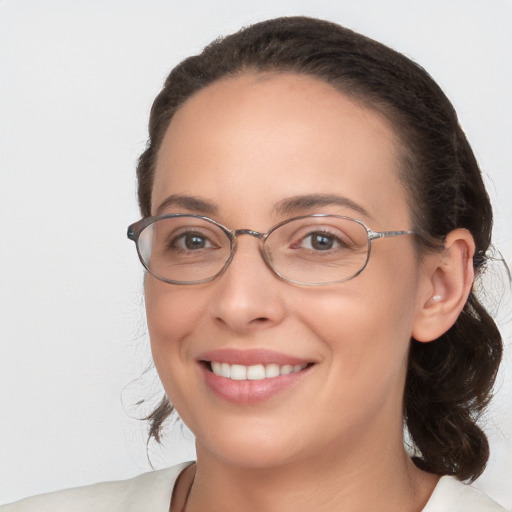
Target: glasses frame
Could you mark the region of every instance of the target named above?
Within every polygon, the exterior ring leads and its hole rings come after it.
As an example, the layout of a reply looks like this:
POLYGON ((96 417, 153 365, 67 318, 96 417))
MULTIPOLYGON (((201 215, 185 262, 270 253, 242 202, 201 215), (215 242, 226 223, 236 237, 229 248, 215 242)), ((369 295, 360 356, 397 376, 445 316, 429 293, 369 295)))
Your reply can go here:
POLYGON ((266 264, 274 274, 284 281, 301 286, 325 286, 337 284, 351 280, 361 274, 368 264, 371 252, 372 242, 382 238, 406 235, 416 235, 416 232, 408 230, 398 230, 377 232, 368 227, 363 221, 346 216, 330 214, 315 214, 298 216, 287 219, 273 226, 265 233, 249 229, 241 229, 231 230, 220 223, 208 217, 194 214, 165 214, 157 216, 146 217, 130 225, 127 230, 127 238, 135 242, 139 259, 146 270, 157 279, 170 284, 183 285, 190 285, 206 283, 214 280, 226 271, 234 257, 237 247, 237 238, 241 235, 249 235, 258 239, 261 256, 266 264), (330 282, 320 283, 305 282, 291 279, 283 275, 273 267, 265 251, 265 243, 268 238, 275 230, 288 223, 307 218, 334 218, 343 219, 355 222, 363 227, 367 234, 368 245, 365 262, 361 269, 349 277, 330 282), (142 257, 139 247, 139 237, 143 230, 159 220, 178 217, 197 218, 214 224, 226 234, 230 241, 230 254, 223 266, 214 276, 196 281, 178 281, 167 279, 151 270, 142 257))

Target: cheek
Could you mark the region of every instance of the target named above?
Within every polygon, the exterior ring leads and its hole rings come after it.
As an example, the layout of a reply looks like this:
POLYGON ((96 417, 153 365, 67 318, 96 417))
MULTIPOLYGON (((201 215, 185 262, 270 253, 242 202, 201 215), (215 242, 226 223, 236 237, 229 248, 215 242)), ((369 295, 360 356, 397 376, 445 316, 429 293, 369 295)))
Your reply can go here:
POLYGON ((393 375, 401 379, 404 374, 414 320, 416 303, 416 281, 414 267, 395 270, 374 267, 368 269, 354 280, 342 284, 338 289, 324 290, 318 289, 308 302, 297 309, 303 323, 322 340, 332 356, 331 361, 349 380, 372 383, 388 374, 388 379, 394 379, 393 375))
POLYGON ((201 322, 205 314, 207 298, 206 296, 189 287, 171 286, 148 275, 145 285, 145 298, 147 321, 153 358, 160 377, 164 382, 180 361, 187 360, 186 344, 182 343, 197 327, 201 322))

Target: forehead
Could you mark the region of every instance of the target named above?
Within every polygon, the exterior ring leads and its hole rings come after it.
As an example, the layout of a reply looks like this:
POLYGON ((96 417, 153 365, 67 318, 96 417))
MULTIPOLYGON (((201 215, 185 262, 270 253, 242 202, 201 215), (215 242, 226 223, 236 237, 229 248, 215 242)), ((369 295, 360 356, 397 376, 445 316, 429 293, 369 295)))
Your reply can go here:
POLYGON ((311 77, 293 74, 246 74, 233 78, 223 79, 196 93, 178 110, 168 128, 158 155, 153 193, 153 211, 167 195, 178 194, 195 195, 211 199, 225 209, 270 207, 287 196, 339 193, 363 204, 364 208, 377 211, 391 202, 406 198, 398 177, 397 139, 391 126, 383 116, 338 91, 331 85, 311 77))

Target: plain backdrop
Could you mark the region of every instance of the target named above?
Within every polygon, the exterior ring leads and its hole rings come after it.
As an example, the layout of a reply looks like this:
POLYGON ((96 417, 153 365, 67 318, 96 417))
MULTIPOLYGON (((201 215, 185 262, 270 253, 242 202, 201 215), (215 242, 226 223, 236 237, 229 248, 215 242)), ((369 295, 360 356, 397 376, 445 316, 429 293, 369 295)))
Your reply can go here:
MULTIPOLYGON (((140 217, 136 208, 134 166, 145 144, 147 120, 151 103, 171 67, 221 34, 230 33, 243 25, 279 15, 307 14, 336 21, 398 49, 423 65, 437 80, 454 103, 483 170, 496 213, 495 245, 512 262, 512 154, 512 2, 508 0, 262 0, 253 3, 240 0, 138 0, 0 0, 0 499, 0 503, 51 490, 104 480, 125 478, 150 469, 147 455, 156 468, 193 458, 193 436, 177 423, 162 449, 145 445, 146 424, 138 420, 149 407, 133 405, 142 398, 159 399, 161 391, 150 364, 142 297, 142 271, 133 246, 125 237, 126 226, 140 217)), ((477 485, 512 510, 512 389, 510 335, 511 307, 510 294, 502 300, 500 320, 508 345, 493 407, 483 421, 492 443, 492 461, 477 485)), ((498 274, 489 286, 507 289, 498 274)))

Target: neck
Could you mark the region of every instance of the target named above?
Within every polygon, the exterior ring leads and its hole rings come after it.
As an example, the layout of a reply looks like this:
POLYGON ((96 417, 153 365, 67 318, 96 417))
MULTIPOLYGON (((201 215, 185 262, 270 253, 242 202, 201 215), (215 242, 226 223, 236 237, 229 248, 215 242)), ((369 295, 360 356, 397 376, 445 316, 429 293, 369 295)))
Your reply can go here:
POLYGON ((380 445, 365 456, 356 450, 330 450, 330 453, 284 464, 264 469, 229 464, 212 456, 205 448, 198 444, 198 462, 192 490, 186 508, 186 512, 206 510, 213 512, 237 512, 241 510, 248 512, 298 512, 316 510, 324 512, 347 510, 358 512, 378 510, 382 512, 392 511, 417 512, 423 509, 439 478, 423 472, 416 468, 404 451, 401 440, 399 450, 391 443, 384 447, 380 445))

